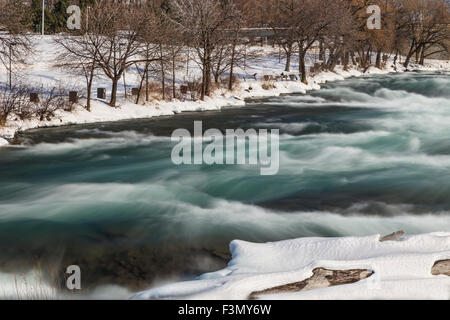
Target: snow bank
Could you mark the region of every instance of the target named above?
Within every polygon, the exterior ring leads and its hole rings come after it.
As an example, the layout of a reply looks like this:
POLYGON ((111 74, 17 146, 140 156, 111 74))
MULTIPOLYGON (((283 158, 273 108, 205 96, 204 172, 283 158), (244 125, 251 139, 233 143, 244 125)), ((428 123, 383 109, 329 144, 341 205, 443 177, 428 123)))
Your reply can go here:
MULTIPOLYGON (((320 84, 326 82, 340 80, 353 76, 360 76, 364 73, 354 69, 345 72, 341 66, 337 66, 334 72, 323 72, 313 77, 308 78, 308 86, 298 81, 281 81, 275 82, 276 88, 266 90, 262 88, 262 77, 267 74, 278 75, 284 72, 284 61, 278 58, 277 50, 270 47, 264 47, 262 57, 256 61, 248 61, 249 66, 244 70, 237 69, 235 71, 240 80, 233 92, 225 90, 216 90, 212 96, 204 101, 181 101, 177 100, 168 102, 155 100, 144 105, 137 105, 123 98, 124 94, 124 86, 120 85, 118 89, 118 108, 110 108, 105 101, 93 99, 91 103, 91 113, 84 109, 85 102, 82 98, 73 112, 58 111, 55 118, 50 121, 44 121, 32 120, 22 121, 13 116, 2 129, 0 126, 0 137, 11 138, 18 132, 33 128, 64 125, 133 119, 169 115, 189 111, 195 111, 218 110, 223 107, 230 106, 236 107, 245 105, 244 99, 254 97, 275 96, 288 93, 303 93, 307 91, 320 89, 320 84), (258 81, 252 78, 253 73, 257 73, 258 81)), ((85 86, 85 81, 83 77, 77 76, 55 67, 55 63, 61 51, 53 40, 52 36, 36 37, 36 45, 35 55, 30 58, 32 63, 26 66, 22 76, 31 84, 49 86, 56 86, 61 85, 82 91, 85 86)), ((427 66, 412 65, 410 69, 432 70, 441 69, 450 69, 449 61, 427 61, 427 66)), ((374 74, 405 71, 399 63, 394 68, 389 64, 389 68, 382 70, 372 67, 364 74, 374 74)), ((110 92, 111 82, 104 76, 100 76, 94 80, 93 88, 104 87, 110 92)), ((198 79, 201 73, 197 65, 193 61, 190 66, 189 78, 198 79)), ((129 83, 138 83, 136 72, 128 71, 127 78, 129 83)), ((185 83, 181 80, 186 77, 183 70, 177 74, 177 83, 185 83)), ((8 75, 5 70, 0 68, 0 78, 4 78, 8 75)), ((310 59, 306 62, 308 68, 315 62, 310 59)), ((296 74, 295 58, 291 66, 296 74)))
POLYGON ((322 267, 334 270, 367 269, 375 273, 369 278, 350 284, 310 290, 258 296, 262 299, 450 299, 450 277, 443 275, 433 276, 430 271, 436 261, 450 258, 450 233, 443 232, 403 237, 398 241, 379 242, 380 236, 328 238, 305 238, 260 244, 234 240, 230 245, 232 259, 225 269, 200 276, 197 280, 176 283, 135 294, 134 299, 246 299, 252 292, 300 281, 311 277, 313 268, 322 267))
MULTIPOLYGON (((233 97, 218 97, 214 98, 209 98, 204 101, 176 101, 156 103, 152 105, 138 105, 131 103, 124 103, 119 105, 115 108, 112 108, 103 102, 95 101, 91 101, 91 113, 81 106, 77 106, 72 112, 58 110, 55 117, 49 121, 40 121, 37 119, 22 121, 17 119, 8 122, 6 126, 0 129, 0 137, 13 138, 16 132, 34 128, 98 122, 114 121, 130 119, 148 118, 158 116, 173 115, 177 113, 189 111, 195 111, 218 110, 223 107, 230 106, 242 106, 246 103, 241 99, 233 97)), ((83 99, 80 104, 84 104, 83 99)))
POLYGON ((0 147, 3 146, 8 145, 8 141, 0 137, 0 147))

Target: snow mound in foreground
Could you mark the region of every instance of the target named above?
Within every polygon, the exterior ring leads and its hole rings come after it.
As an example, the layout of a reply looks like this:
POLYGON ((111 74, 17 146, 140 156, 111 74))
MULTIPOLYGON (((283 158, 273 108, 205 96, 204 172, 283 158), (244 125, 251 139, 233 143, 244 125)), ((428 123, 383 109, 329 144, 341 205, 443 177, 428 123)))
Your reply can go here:
POLYGON ((436 261, 450 259, 450 233, 441 232, 421 235, 406 236, 397 241, 380 242, 380 236, 328 238, 304 238, 259 244, 236 240, 231 242, 230 247, 232 259, 225 269, 200 276, 197 280, 176 283, 138 293, 133 298, 142 299, 247 299, 252 292, 258 291, 304 280, 314 275, 312 270, 319 267, 334 270, 365 269, 375 272, 369 277, 354 283, 324 288, 285 293, 259 295, 258 299, 450 299, 450 277, 445 275, 432 275, 431 270, 436 261))

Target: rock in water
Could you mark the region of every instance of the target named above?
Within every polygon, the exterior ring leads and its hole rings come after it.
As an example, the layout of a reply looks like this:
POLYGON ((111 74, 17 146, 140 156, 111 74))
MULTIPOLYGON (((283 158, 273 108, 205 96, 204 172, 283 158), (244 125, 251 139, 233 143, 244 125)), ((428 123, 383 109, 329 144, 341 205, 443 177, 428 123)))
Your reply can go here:
POLYGON ((302 281, 287 284, 259 291, 252 292, 249 296, 249 299, 255 299, 258 295, 269 294, 285 293, 324 288, 339 285, 353 283, 369 277, 374 273, 373 271, 364 269, 340 270, 331 270, 323 268, 315 268, 311 277, 302 281))
POLYGON ((432 274, 435 275, 445 275, 450 276, 450 259, 446 260, 444 260, 436 261, 436 262, 432 268, 432 274))
POLYGON ((401 231, 398 231, 383 237, 381 237, 379 241, 381 242, 390 241, 396 241, 400 239, 401 237, 405 235, 405 232, 403 230, 399 230, 401 231))

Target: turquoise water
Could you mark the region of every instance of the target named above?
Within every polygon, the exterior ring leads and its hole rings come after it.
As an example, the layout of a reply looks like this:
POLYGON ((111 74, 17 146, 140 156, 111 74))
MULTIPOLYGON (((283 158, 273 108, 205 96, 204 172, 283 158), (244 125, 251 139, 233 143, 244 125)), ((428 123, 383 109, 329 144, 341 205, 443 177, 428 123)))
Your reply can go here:
POLYGON ((84 263, 90 271, 92 281, 119 283, 141 288, 158 277, 171 276, 183 277, 214 270, 227 262, 227 242, 237 238, 252 241, 271 241, 304 236, 335 236, 386 233, 402 229, 410 233, 450 231, 450 73, 408 73, 354 78, 324 85, 324 89, 306 94, 249 101, 246 108, 231 108, 216 112, 192 113, 163 118, 32 130, 17 137, 21 145, 0 149, 0 269, 13 270, 38 259, 58 258, 63 263, 84 263), (274 176, 260 176, 258 166, 174 166, 169 157, 174 143, 168 138, 175 128, 193 129, 193 120, 202 120, 204 129, 280 128, 280 172, 274 176), (123 263, 142 267, 137 271, 117 271, 123 263))

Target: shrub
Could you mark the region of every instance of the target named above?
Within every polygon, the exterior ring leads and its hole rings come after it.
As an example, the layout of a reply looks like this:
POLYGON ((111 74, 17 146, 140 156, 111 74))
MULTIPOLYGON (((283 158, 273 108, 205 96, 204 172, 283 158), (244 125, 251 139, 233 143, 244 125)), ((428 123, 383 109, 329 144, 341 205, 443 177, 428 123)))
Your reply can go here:
POLYGON ((15 86, 10 89, 5 87, 0 90, 0 126, 4 126, 11 115, 15 114, 19 116, 19 118, 23 120, 27 118, 31 118, 33 113, 31 109, 31 104, 29 100, 29 90, 27 87, 19 85, 20 86, 15 86))
POLYGON ((42 87, 39 91, 40 95, 40 102, 35 105, 35 113, 41 122, 42 121, 47 120, 49 121, 54 117, 57 110, 64 110, 66 105, 68 104, 67 93, 63 88, 59 87, 53 87, 49 90, 44 90, 42 87))
POLYGON ((201 94, 202 86, 201 82, 199 81, 194 81, 192 82, 188 82, 188 91, 190 94, 192 102, 198 100, 198 96, 201 94))

